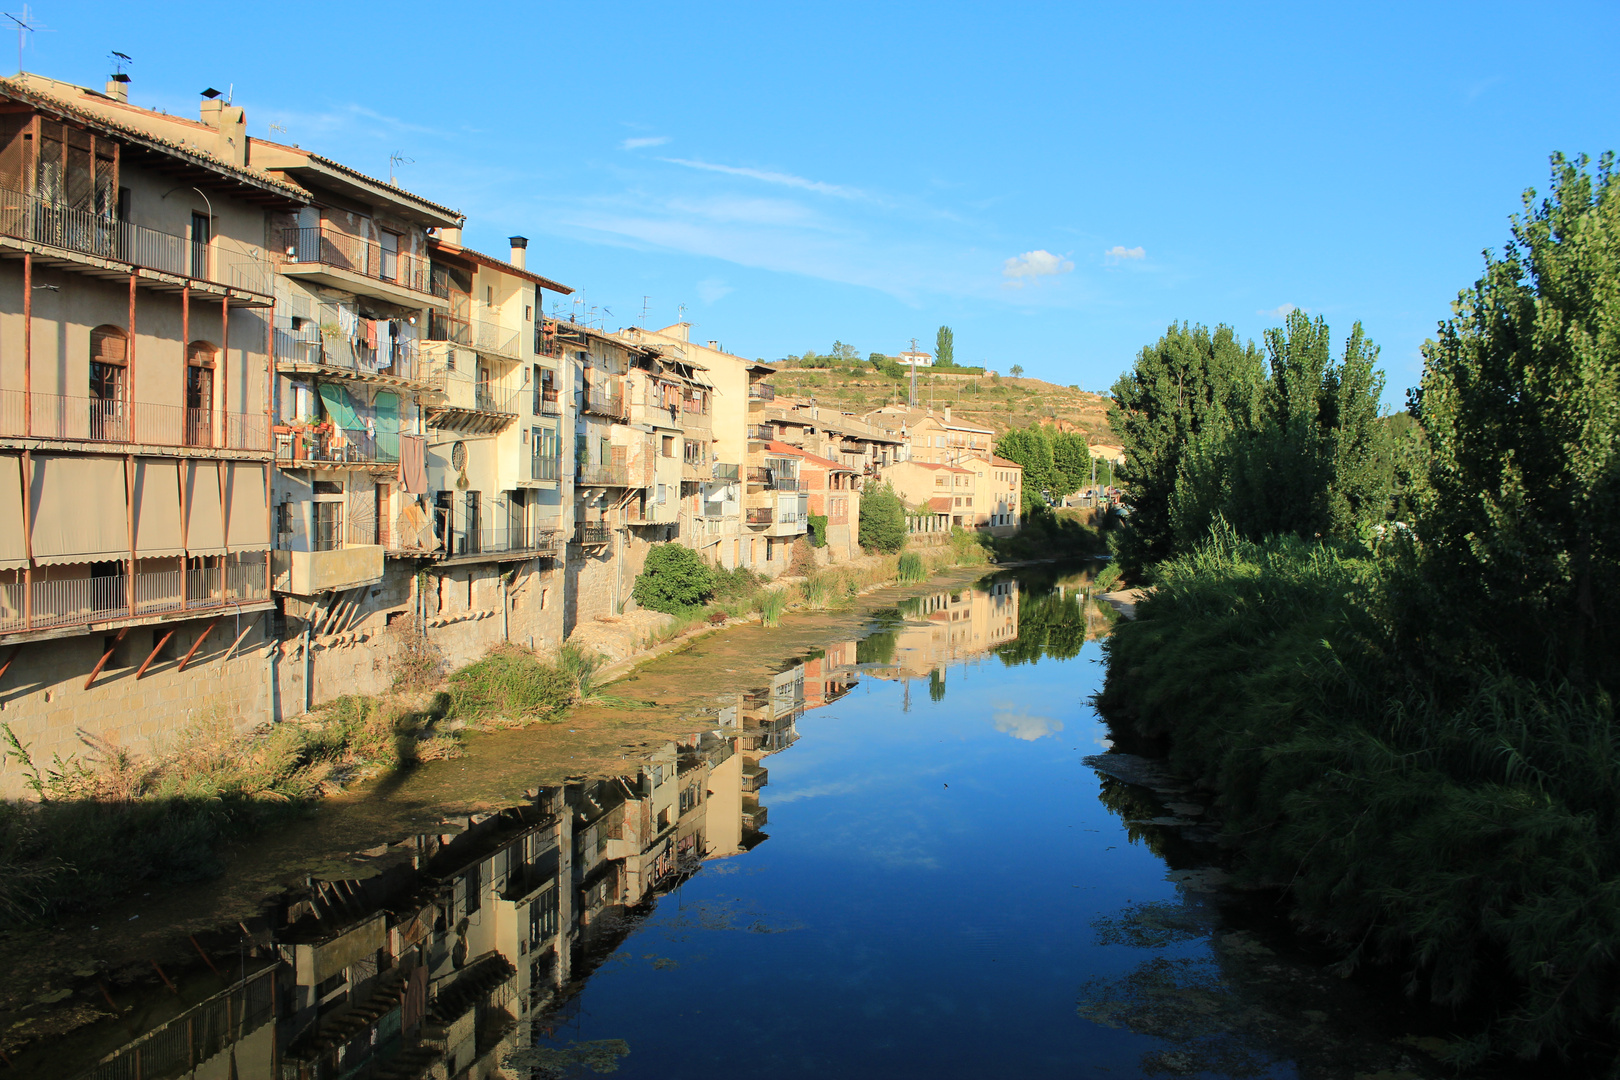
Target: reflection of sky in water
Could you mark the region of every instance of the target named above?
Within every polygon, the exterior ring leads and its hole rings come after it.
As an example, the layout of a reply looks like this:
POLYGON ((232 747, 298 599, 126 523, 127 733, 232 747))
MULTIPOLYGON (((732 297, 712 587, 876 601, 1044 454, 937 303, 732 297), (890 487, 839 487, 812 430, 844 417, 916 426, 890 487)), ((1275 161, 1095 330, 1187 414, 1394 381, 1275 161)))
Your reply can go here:
MULTIPOLYGON (((623 956, 657 955, 677 964, 611 963, 595 974, 570 1009, 566 1039, 627 1039, 632 1051, 619 1065, 623 1077, 1032 1077, 1140 1075, 1144 1056, 1168 1046, 1151 1038, 1076 1013, 1087 983, 1128 979, 1147 958, 1142 943, 1104 935, 1093 925, 1135 905, 1180 900, 1163 864, 1098 801, 1098 777, 1082 763, 1104 733, 1087 701, 1103 671, 1093 642, 1073 660, 1007 667, 994 658, 948 668, 945 698, 936 702, 914 682, 907 713, 903 684, 865 678, 832 710, 804 714, 797 745, 768 759, 769 840, 749 853, 709 867, 660 903, 652 916, 618 951, 623 956)), ((1208 955, 1207 937, 1167 944, 1170 958, 1208 955)))

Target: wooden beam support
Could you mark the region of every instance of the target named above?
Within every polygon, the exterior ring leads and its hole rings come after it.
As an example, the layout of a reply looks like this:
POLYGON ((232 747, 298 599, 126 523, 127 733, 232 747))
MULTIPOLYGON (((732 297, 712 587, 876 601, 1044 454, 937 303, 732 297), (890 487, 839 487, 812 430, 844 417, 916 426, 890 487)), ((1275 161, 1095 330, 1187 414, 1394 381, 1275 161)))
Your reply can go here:
POLYGON ((129 628, 125 627, 119 631, 114 640, 112 647, 107 650, 91 672, 83 688, 87 691, 113 654, 117 646, 121 642, 128 632, 129 628))
POLYGON ((3 664, 0 664, 0 680, 2 680, 22 648, 22 644, 18 643, 13 646, 9 655, 3 664))
POLYGON ((183 671, 188 663, 206 639, 211 631, 218 622, 217 618, 211 621, 186 655, 180 662, 176 670, 183 671))
POLYGON ((176 628, 172 628, 163 635, 147 658, 138 669, 135 676, 137 680, 143 677, 148 668, 159 653, 176 632, 176 628))
POLYGON ((221 666, 230 658, 240 643, 251 631, 256 625, 263 613, 256 613, 244 629, 239 634, 232 643, 220 662, 221 666))

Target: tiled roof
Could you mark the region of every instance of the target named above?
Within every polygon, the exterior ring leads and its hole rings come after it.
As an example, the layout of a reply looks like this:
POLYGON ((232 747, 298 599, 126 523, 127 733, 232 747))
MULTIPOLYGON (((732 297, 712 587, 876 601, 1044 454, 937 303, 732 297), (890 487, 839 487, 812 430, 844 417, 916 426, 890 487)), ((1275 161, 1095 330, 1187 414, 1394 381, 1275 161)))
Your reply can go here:
POLYGON ((800 458, 810 463, 832 471, 855 472, 853 468, 787 444, 772 441, 765 444, 770 452, 788 455, 800 458))

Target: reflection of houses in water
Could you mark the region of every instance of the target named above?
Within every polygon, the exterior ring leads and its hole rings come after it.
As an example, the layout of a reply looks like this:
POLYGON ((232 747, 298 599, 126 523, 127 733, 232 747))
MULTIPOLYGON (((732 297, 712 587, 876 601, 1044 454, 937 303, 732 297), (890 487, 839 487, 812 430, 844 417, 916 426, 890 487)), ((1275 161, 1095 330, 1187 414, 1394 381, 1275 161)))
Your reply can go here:
POLYGON ((921 678, 942 670, 951 663, 971 659, 1018 637, 1018 582, 1008 579, 917 597, 901 603, 898 608, 906 621, 889 631, 893 636, 893 657, 879 661, 870 673, 882 678, 921 678))

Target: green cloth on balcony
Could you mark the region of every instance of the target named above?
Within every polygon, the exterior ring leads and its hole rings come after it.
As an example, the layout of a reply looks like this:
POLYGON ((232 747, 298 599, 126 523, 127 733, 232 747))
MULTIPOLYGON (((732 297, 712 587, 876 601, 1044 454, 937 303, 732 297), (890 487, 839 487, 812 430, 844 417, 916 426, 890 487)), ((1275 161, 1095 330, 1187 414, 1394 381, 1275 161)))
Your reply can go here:
POLYGON ((362 427, 346 391, 343 387, 321 382, 319 392, 325 407, 327 418, 338 427, 350 430, 362 427))

